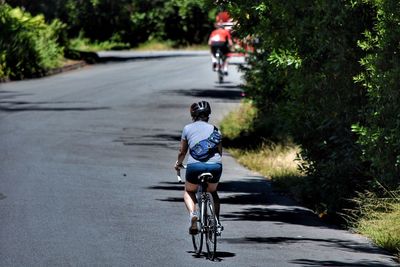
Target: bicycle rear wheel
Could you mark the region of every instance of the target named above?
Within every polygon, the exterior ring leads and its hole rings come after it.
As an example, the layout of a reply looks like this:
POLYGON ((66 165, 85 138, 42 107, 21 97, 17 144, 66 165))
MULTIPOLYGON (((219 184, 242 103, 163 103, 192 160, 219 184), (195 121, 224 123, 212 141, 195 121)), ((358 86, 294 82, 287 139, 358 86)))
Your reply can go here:
POLYGON ((213 202, 209 199, 205 204, 206 208, 205 209, 205 218, 206 216, 205 225, 205 235, 208 257, 210 260, 214 260, 216 256, 217 240, 217 224, 216 215, 215 215, 213 202))
POLYGON ((198 229, 198 233, 194 235, 192 235, 192 240, 195 253, 198 257, 201 253, 203 244, 204 232, 202 231, 204 223, 204 210, 202 210, 202 209, 204 205, 201 205, 201 202, 199 202, 199 208, 200 214, 198 223, 197 227, 198 229))

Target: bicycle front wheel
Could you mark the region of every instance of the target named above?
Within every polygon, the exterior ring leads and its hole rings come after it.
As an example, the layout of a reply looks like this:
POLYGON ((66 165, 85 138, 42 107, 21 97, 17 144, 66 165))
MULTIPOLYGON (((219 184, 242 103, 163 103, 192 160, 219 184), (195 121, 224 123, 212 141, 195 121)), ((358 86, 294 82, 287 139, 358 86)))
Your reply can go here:
POLYGON ((200 256, 202 250, 203 242, 204 232, 202 231, 204 223, 204 215, 203 217, 204 211, 204 205, 201 205, 201 202, 199 202, 200 217, 197 226, 198 230, 197 234, 193 235, 192 236, 192 240, 195 254, 198 256, 200 256))
POLYGON ((209 199, 205 204, 206 208, 205 210, 206 214, 205 227, 205 235, 208 257, 210 260, 214 260, 216 256, 217 240, 217 224, 216 215, 215 215, 213 202, 209 199))
POLYGON ((218 77, 218 81, 219 83, 223 83, 224 74, 223 69, 223 65, 222 54, 219 50, 216 54, 217 62, 218 72, 217 70, 218 77))

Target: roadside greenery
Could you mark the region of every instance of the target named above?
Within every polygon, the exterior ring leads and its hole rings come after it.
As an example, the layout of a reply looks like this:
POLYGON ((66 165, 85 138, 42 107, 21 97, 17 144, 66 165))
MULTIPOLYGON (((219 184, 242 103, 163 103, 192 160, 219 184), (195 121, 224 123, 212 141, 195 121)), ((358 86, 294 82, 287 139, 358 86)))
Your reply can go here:
POLYGON ((395 188, 400 184, 400 84, 400 55, 399 51, 400 31, 400 2, 393 0, 377 1, 369 1, 374 11, 374 15, 375 23, 373 28, 368 31, 364 32, 364 37, 359 40, 359 46, 364 50, 366 54, 360 61, 365 70, 355 77, 356 83, 363 86, 368 98, 366 103, 362 108, 363 116, 364 120, 357 122, 353 127, 353 131, 357 133, 359 137, 357 142, 362 145, 362 159, 370 163, 369 174, 390 189, 395 188))
POLYGON ((357 135, 350 129, 353 124, 363 119, 360 109, 366 101, 366 95, 361 85, 354 83, 353 77, 363 71, 359 61, 366 54, 356 43, 363 37, 363 32, 372 28, 370 13, 371 8, 363 3, 355 5, 345 1, 313 1, 312 5, 304 1, 289 1, 265 0, 252 3, 245 1, 232 1, 229 5, 231 12, 238 22, 237 33, 243 37, 250 34, 258 38, 259 42, 256 46, 256 52, 250 57, 249 66, 245 73, 246 82, 244 90, 264 118, 260 119, 270 126, 268 134, 281 138, 286 135, 301 147, 302 167, 308 177, 306 181, 314 208, 319 212, 335 213, 348 205, 347 198, 357 190, 362 190, 367 187, 370 177, 363 172, 362 149, 357 142, 357 135))
POLYGON ((248 1, 227 1, 224 7, 229 9, 238 23, 236 29, 237 33, 244 38, 249 35, 257 38, 256 51, 249 59, 249 67, 244 71, 246 83, 244 87, 246 94, 253 102, 263 120, 275 129, 263 135, 268 138, 287 135, 301 146, 302 166, 308 178, 308 185, 312 190, 317 209, 324 209, 328 212, 337 212, 351 204, 347 200, 349 196, 354 196, 355 192, 373 188, 377 181, 394 190, 399 184, 400 145, 399 102, 399 47, 400 31, 397 26, 400 21, 400 4, 395 0, 375 1, 313 1, 312 5, 303 1, 262 0, 250 4, 248 1))
MULTIPOLYGON (((289 193, 296 199, 309 207, 313 206, 314 199, 310 197, 314 195, 308 185, 308 178, 302 168, 304 162, 301 158, 300 147, 287 140, 276 144, 267 139, 259 139, 255 145, 253 141, 249 141, 242 136, 254 136, 250 132, 255 129, 250 126, 258 120, 253 114, 260 114, 252 104, 252 102, 244 101, 238 109, 231 112, 221 121, 220 127, 224 137, 224 146, 228 145, 227 149, 239 162, 250 169, 258 172, 272 181, 275 190, 281 190, 289 193)), ((339 214, 343 218, 339 222, 344 222, 355 231, 370 238, 378 245, 396 255, 398 261, 400 261, 400 190, 389 191, 380 184, 372 187, 379 190, 374 191, 355 192, 353 197, 347 199, 352 203, 351 209, 344 209, 339 214)), ((332 214, 328 214, 324 211, 319 211, 318 216, 323 219, 332 219, 332 214)), ((257 133, 262 136, 262 131, 257 133)))
MULTIPOLYGON (((257 118, 252 125, 243 127, 256 130, 253 134, 246 133, 252 143, 255 135, 268 140, 291 140, 299 146, 300 164, 303 176, 299 181, 302 199, 319 214, 342 215, 353 209, 362 210, 368 207, 367 201, 360 206, 355 205, 354 199, 360 196, 360 192, 366 192, 364 198, 369 200, 374 199, 389 199, 392 209, 369 210, 369 215, 356 217, 357 230, 371 237, 379 244, 393 252, 399 249, 398 237, 391 232, 387 235, 383 226, 387 221, 388 228, 398 232, 399 222, 396 209, 400 202, 398 197, 384 195, 378 184, 382 185, 389 192, 398 192, 400 183, 400 125, 399 121, 400 107, 399 79, 400 75, 399 45, 400 37, 400 3, 396 0, 378 0, 290 1, 262 0, 253 2, 243 0, 223 1, 222 7, 228 10, 237 22, 235 29, 237 35, 243 38, 252 37, 255 41, 255 51, 249 58, 248 67, 244 69, 245 84, 244 88, 246 95, 252 102, 257 111, 257 118), (377 224, 378 215, 385 223, 377 224)), ((242 145, 246 141, 239 134, 242 145)))
MULTIPOLYGON (((296 183, 300 182, 302 175, 295 160, 299 151, 297 146, 285 144, 263 143, 259 147, 251 149, 245 149, 245 150, 234 148, 230 148, 229 151, 239 162, 250 169, 254 170, 271 179, 275 182, 282 183, 290 180, 288 179, 296 177, 299 179, 296 183)), ((295 185, 294 183, 290 185, 295 185)))
POLYGON ((3 3, 0 7, 0 80, 11 78, 13 79, 27 77, 40 76, 46 73, 50 69, 60 65, 63 58, 63 49, 57 42, 60 33, 63 29, 65 25, 58 20, 54 20, 48 25, 42 15, 32 16, 28 13, 23 11, 19 8, 13 8, 3 3))
POLYGON ((35 1, 13 0, 6 0, 7 3, 14 7, 21 7, 35 15, 43 14, 48 21, 57 18, 67 25, 66 32, 70 39, 79 37, 87 38, 92 42, 99 42, 110 41, 127 44, 133 47, 152 39, 174 42, 175 45, 187 45, 204 43, 211 29, 215 14, 214 5, 205 1, 191 0, 154 0, 150 1, 134 0, 120 0, 116 1, 106 0, 90 0, 86 1, 72 0, 41 0, 35 1))
POLYGON ((228 114, 221 123, 221 130, 224 134, 224 137, 231 140, 238 139, 243 136, 246 136, 254 132, 253 128, 255 124, 255 121, 257 117, 257 112, 251 101, 243 101, 237 110, 228 114))
POLYGON ((131 49, 138 51, 152 51, 173 50, 209 50, 208 45, 204 44, 179 45, 178 45, 171 41, 165 41, 154 39, 153 39, 141 44, 140 44, 136 47, 131 49))
POLYGON ((40 0, 36 1, 14 0, 1 1, 0 10, 0 80, 9 79, 17 79, 43 75, 47 70, 58 66, 64 50, 66 56, 76 59, 82 56, 89 55, 86 61, 93 62, 92 52, 102 50, 115 50, 137 48, 137 49, 162 47, 168 49, 173 49, 185 47, 203 47, 213 26, 216 10, 213 4, 203 0, 154 0, 150 1, 132 0, 91 0, 87 1, 73 0, 40 0))
POLYGON ((375 243, 393 253, 397 256, 398 260, 400 260, 400 191, 388 191, 379 184, 376 186, 381 189, 382 193, 380 194, 369 191, 363 193, 359 193, 355 199, 354 197, 355 208, 347 213, 348 220, 355 229, 362 234, 370 237, 375 243))
POLYGON ((68 48, 71 49, 81 51, 85 51, 92 52, 97 51, 114 50, 129 49, 130 45, 129 44, 116 41, 112 40, 102 41, 104 42, 96 41, 92 41, 88 38, 87 38, 80 36, 81 37, 74 38, 70 40, 69 39, 69 44, 68 48))

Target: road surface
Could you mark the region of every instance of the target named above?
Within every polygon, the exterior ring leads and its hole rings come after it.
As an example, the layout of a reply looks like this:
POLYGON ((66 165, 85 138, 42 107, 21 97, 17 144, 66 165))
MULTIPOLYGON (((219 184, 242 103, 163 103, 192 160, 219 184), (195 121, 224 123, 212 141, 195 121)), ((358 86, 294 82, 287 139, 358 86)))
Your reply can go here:
POLYGON ((211 262, 202 257, 194 257, 188 233, 188 217, 182 201, 183 187, 177 183, 173 167, 183 126, 190 122, 189 105, 195 101, 206 99, 212 106, 211 122, 218 124, 222 117, 237 106, 241 99, 240 75, 232 65, 226 83, 220 85, 215 83, 217 76, 212 72, 209 56, 197 55, 99 64, 45 78, 0 84, 0 266, 247 266, 398 266, 387 254, 373 246, 367 239, 322 223, 309 211, 293 201, 273 192, 270 185, 263 177, 240 166, 228 155, 224 154, 224 171, 220 188, 222 204, 221 218, 225 228, 218 247, 218 262, 211 262))

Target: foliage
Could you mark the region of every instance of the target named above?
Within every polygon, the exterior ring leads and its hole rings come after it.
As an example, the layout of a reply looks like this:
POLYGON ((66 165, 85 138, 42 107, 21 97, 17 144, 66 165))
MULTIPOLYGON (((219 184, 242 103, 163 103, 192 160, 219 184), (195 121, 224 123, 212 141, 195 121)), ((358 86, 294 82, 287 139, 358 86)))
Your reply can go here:
POLYGON ((133 0, 92 0, 88 1, 74 0, 42 0, 36 1, 14 0, 7 0, 7 4, 1 5, 2 21, 0 32, 2 37, 0 55, 0 79, 10 76, 12 78, 23 77, 43 74, 49 68, 56 66, 62 54, 63 47, 67 48, 67 56, 75 57, 76 53, 69 53, 74 49, 90 51, 116 49, 125 49, 149 42, 165 43, 172 47, 191 46, 205 43, 212 26, 212 20, 210 16, 211 8, 205 1, 185 0, 153 0, 149 1, 133 0), (20 14, 10 10, 8 4, 16 8, 20 14), (20 61, 13 61, 16 57, 20 61))
POLYGON ((60 21, 56 20, 52 21, 51 24, 46 24, 43 16, 32 16, 18 8, 13 9, 6 4, 1 4, 0 10, 0 79, 30 77, 44 74, 48 70, 57 66, 61 63, 63 53, 63 49, 58 45, 57 40, 64 26, 60 21))
POLYGON ((79 37, 77 38, 71 39, 69 42, 69 48, 72 49, 80 51, 90 51, 88 52, 107 50, 114 50, 129 49, 129 44, 113 41, 112 39, 108 41, 101 42, 97 41, 91 42, 89 38, 79 37))
POLYGON ((205 42, 207 36, 211 28, 211 23, 209 19, 205 4, 201 1, 195 1, 187 0, 183 1, 173 0, 168 1, 155 1, 148 3, 138 5, 138 10, 132 16, 132 20, 135 27, 146 28, 148 37, 146 39, 169 40, 174 41, 178 44, 196 44, 205 42))
POLYGON ((33 1, 15 0, 7 0, 7 2, 14 6, 22 6, 27 10, 37 14, 43 13, 47 19, 58 18, 68 25, 69 38, 74 38, 83 33, 83 37, 89 38, 92 43, 96 41, 103 42, 112 39, 116 42, 128 43, 132 46, 151 40, 168 40, 172 41, 178 45, 187 44, 198 44, 204 42, 207 37, 212 26, 212 22, 209 17, 210 7, 204 0, 200 1, 190 0, 153 0, 149 1, 133 0, 92 0, 88 1, 72 0, 63 1, 59 0, 52 1, 46 0, 33 1))
POLYGON ((250 101, 243 101, 237 110, 231 112, 226 116, 224 118, 221 123, 221 130, 223 133, 224 138, 227 138, 231 140, 237 139, 250 133, 254 131, 253 126, 254 126, 254 122, 257 116, 257 111, 250 101))
POLYGON ((359 44, 368 54, 360 61, 366 70, 355 78, 356 82, 365 86, 368 94, 368 103, 364 109, 365 115, 365 121, 359 123, 353 126, 353 130, 359 134, 359 142, 363 148, 363 158, 371 163, 371 173, 377 180, 391 188, 397 186, 400 182, 400 90, 400 49, 399 45, 400 39, 400 2, 393 0, 387 0, 383 1, 370 1, 374 6, 377 11, 375 15, 376 23, 373 30, 364 32, 364 38, 360 40, 359 44))
POLYGON ((366 53, 358 47, 357 41, 362 38, 362 33, 372 28, 371 7, 363 2, 353 6, 351 1, 294 1, 263 0, 252 3, 243 0, 230 2, 227 6, 238 22, 237 32, 242 38, 250 34, 259 39, 254 55, 250 59, 250 65, 246 71, 246 95, 253 99, 258 109, 270 120, 274 121, 274 126, 280 134, 289 133, 296 143, 300 144, 302 158, 306 161, 303 165, 307 175, 308 196, 317 210, 335 212, 347 204, 345 199, 357 189, 365 187, 370 178, 363 171, 364 162, 360 158, 361 150, 356 141, 357 136, 351 131, 351 125, 364 119, 359 111, 367 100, 361 85, 354 84, 353 77, 362 71, 358 62, 366 53))

